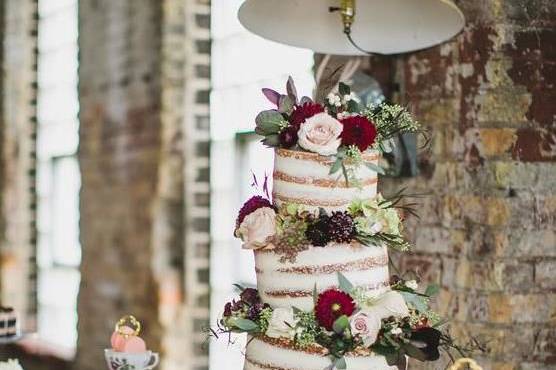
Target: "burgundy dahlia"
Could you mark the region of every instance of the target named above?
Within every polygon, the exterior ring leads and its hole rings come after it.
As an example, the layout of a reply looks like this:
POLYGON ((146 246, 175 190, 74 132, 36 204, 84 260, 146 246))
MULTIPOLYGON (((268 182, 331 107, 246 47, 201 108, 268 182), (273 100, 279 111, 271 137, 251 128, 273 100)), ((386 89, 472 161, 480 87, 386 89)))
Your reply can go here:
POLYGON ((314 246, 323 247, 327 245, 331 240, 329 229, 329 217, 325 215, 321 215, 315 222, 308 225, 305 235, 310 242, 314 246))
POLYGON ((238 216, 236 220, 236 229, 239 227, 245 218, 247 216, 253 212, 260 208, 267 207, 273 208, 273 206, 269 200, 261 196, 254 196, 244 203, 244 204, 240 210, 238 216))
POLYGON ((307 102, 301 105, 296 105, 294 109, 289 118, 289 122, 294 126, 299 127, 305 120, 319 113, 324 112, 324 107, 317 103, 307 102))
POLYGON ((250 305, 254 305, 260 301, 259 295, 257 290, 253 288, 246 288, 241 292, 240 297, 242 301, 250 305))
POLYGON ((233 303, 230 302, 226 303, 224 308, 224 312, 223 316, 226 317, 230 317, 232 314, 232 304, 233 303))
POLYGON ((355 234, 355 226, 352 217, 346 212, 337 211, 333 212, 328 221, 329 233, 330 238, 335 241, 339 243, 349 243, 354 238, 355 234))
POLYGON ((365 151, 370 146, 374 143, 377 135, 377 131, 375 125, 365 117, 361 116, 350 116, 340 120, 343 125, 343 130, 341 136, 342 144, 347 146, 354 145, 358 147, 361 152, 365 151))
POLYGON ((334 322, 342 315, 350 316, 355 310, 355 303, 350 295, 337 289, 330 289, 319 294, 316 306, 315 307, 315 315, 319 324, 328 330, 332 330, 334 322))
POLYGON ((290 124, 289 126, 285 128, 279 133, 278 137, 281 147, 286 148, 290 148, 297 144, 298 138, 298 134, 299 126, 297 125, 290 124))

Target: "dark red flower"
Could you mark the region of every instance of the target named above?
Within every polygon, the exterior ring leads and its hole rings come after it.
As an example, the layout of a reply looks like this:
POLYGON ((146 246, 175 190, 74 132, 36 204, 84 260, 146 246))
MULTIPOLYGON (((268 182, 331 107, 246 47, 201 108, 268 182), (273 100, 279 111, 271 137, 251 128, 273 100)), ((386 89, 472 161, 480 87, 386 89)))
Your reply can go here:
POLYGON ((365 117, 361 116, 350 116, 340 120, 343 125, 343 130, 341 135, 342 145, 356 145, 362 152, 374 143, 377 135, 377 131, 375 125, 365 117))
POLYGON ((298 134, 299 126, 295 125, 290 125, 282 130, 279 134, 278 136, 281 147, 288 148, 290 148, 296 144, 297 144, 298 138, 298 134))
POLYGON ((224 312, 223 316, 226 317, 230 317, 232 314, 232 304, 233 303, 230 302, 226 303, 224 308, 224 312))
POLYGON ((343 315, 349 316, 355 311, 355 304, 351 296, 348 294, 336 289, 330 289, 319 294, 316 306, 315 307, 315 314, 319 323, 328 330, 332 330, 333 325, 337 318, 343 315))
POLYGON ((240 297, 242 301, 251 305, 255 305, 254 304, 259 302, 260 300, 259 295, 257 289, 251 288, 246 288, 241 292, 240 297))
POLYGON ((300 124, 304 122, 307 119, 319 113, 324 112, 324 107, 317 103, 307 102, 303 104, 295 106, 293 111, 290 116, 289 119, 290 124, 299 128, 300 124))
POLYGON ((239 228, 245 217, 258 209, 264 207, 268 207, 273 208, 273 206, 269 200, 261 196, 254 196, 244 203, 244 204, 240 210, 238 216, 236 220, 236 229, 239 228))

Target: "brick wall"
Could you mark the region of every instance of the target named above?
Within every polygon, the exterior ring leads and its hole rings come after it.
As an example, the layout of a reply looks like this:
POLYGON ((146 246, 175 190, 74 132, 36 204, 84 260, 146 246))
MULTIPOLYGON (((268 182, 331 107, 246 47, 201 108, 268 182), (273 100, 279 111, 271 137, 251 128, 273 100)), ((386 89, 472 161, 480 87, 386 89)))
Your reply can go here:
POLYGON ((442 313, 455 318, 452 328, 455 333, 470 333, 486 341, 490 352, 481 359, 485 369, 517 369, 540 370, 556 366, 554 313, 556 309, 556 232, 556 119, 556 89, 556 3, 542 0, 530 1, 521 0, 499 1, 463 0, 457 2, 467 17, 467 25, 463 33, 447 44, 393 60, 397 81, 400 85, 399 100, 410 105, 417 116, 432 134, 431 149, 420 156, 421 176, 412 179, 383 181, 384 191, 404 185, 415 191, 426 191, 432 194, 423 201, 420 221, 410 223, 408 230, 416 245, 416 251, 402 260, 405 267, 417 269, 425 279, 441 283, 442 289, 438 305, 442 313))
POLYGON ((208 159, 208 92, 210 80, 210 42, 209 27, 210 15, 208 2, 195 0, 135 1, 80 1, 80 87, 81 121, 79 157, 82 175, 81 212, 81 238, 83 246, 82 281, 79 300, 79 334, 77 368, 84 370, 102 367, 102 348, 106 347, 115 320, 123 314, 134 313, 144 324, 144 331, 149 347, 162 352, 162 369, 202 369, 207 367, 207 352, 202 331, 208 321, 208 216, 209 212, 208 159))
POLYGON ((37 0, 7 0, 0 3, 2 18, 2 59, 0 127, 0 148, 1 152, 0 181, 1 195, 0 218, 0 303, 13 306, 25 316, 24 327, 30 330, 35 328, 36 294, 36 263, 34 246, 36 241, 36 196, 35 187, 36 147, 36 92, 37 24, 37 0))

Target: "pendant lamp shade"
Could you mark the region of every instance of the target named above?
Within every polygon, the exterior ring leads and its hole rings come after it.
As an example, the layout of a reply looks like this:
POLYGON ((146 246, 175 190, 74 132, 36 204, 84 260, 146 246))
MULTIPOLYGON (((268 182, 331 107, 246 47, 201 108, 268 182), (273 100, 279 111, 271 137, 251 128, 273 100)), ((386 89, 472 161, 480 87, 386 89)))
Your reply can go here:
MULTIPOLYGON (((372 53, 395 54, 413 51, 429 47, 444 42, 459 33, 465 24, 464 16, 457 6, 448 0, 358 0, 353 24, 351 28, 351 37, 360 48, 372 53)), ((267 39, 294 46, 311 49, 316 52, 343 55, 360 55, 365 54, 350 43, 344 32, 341 15, 337 12, 331 12, 330 7, 340 7, 342 0, 246 0, 239 9, 239 19, 243 26, 252 32, 267 39)))

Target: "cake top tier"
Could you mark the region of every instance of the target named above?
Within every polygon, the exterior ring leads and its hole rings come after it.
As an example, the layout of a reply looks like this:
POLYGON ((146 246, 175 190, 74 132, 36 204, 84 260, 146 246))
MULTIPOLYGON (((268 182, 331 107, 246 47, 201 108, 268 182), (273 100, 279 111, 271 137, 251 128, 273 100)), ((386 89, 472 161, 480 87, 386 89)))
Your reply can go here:
POLYGON ((312 211, 322 208, 328 211, 345 211, 351 202, 358 199, 373 199, 377 193, 377 172, 366 165, 378 166, 379 152, 375 150, 368 151, 361 155, 362 162, 356 165, 346 164, 346 170, 350 172, 345 177, 342 173, 331 173, 331 168, 334 164, 334 160, 315 153, 297 151, 285 149, 276 149, 273 176, 273 199, 275 204, 280 206, 286 203, 293 203, 302 205, 308 210, 312 211))
POLYGON ((357 187, 362 180, 363 185, 370 180, 376 179, 376 173, 382 172, 377 160, 381 152, 388 152, 392 149, 393 139, 398 134, 408 132, 417 132, 421 129, 406 109, 399 105, 385 103, 365 105, 361 103, 359 97, 353 93, 348 85, 341 83, 333 90, 321 104, 306 96, 299 98, 291 77, 287 83, 287 94, 281 94, 271 89, 263 89, 263 93, 275 107, 261 112, 256 117, 256 132, 264 137, 262 141, 266 146, 282 149, 277 152, 277 166, 281 158, 294 158, 293 152, 304 153, 294 157, 306 164, 317 164, 312 168, 320 168, 318 172, 328 171, 319 180, 324 180, 328 187, 337 187, 338 178, 343 177, 348 187, 357 187), (359 170, 365 166, 369 170, 359 170))

